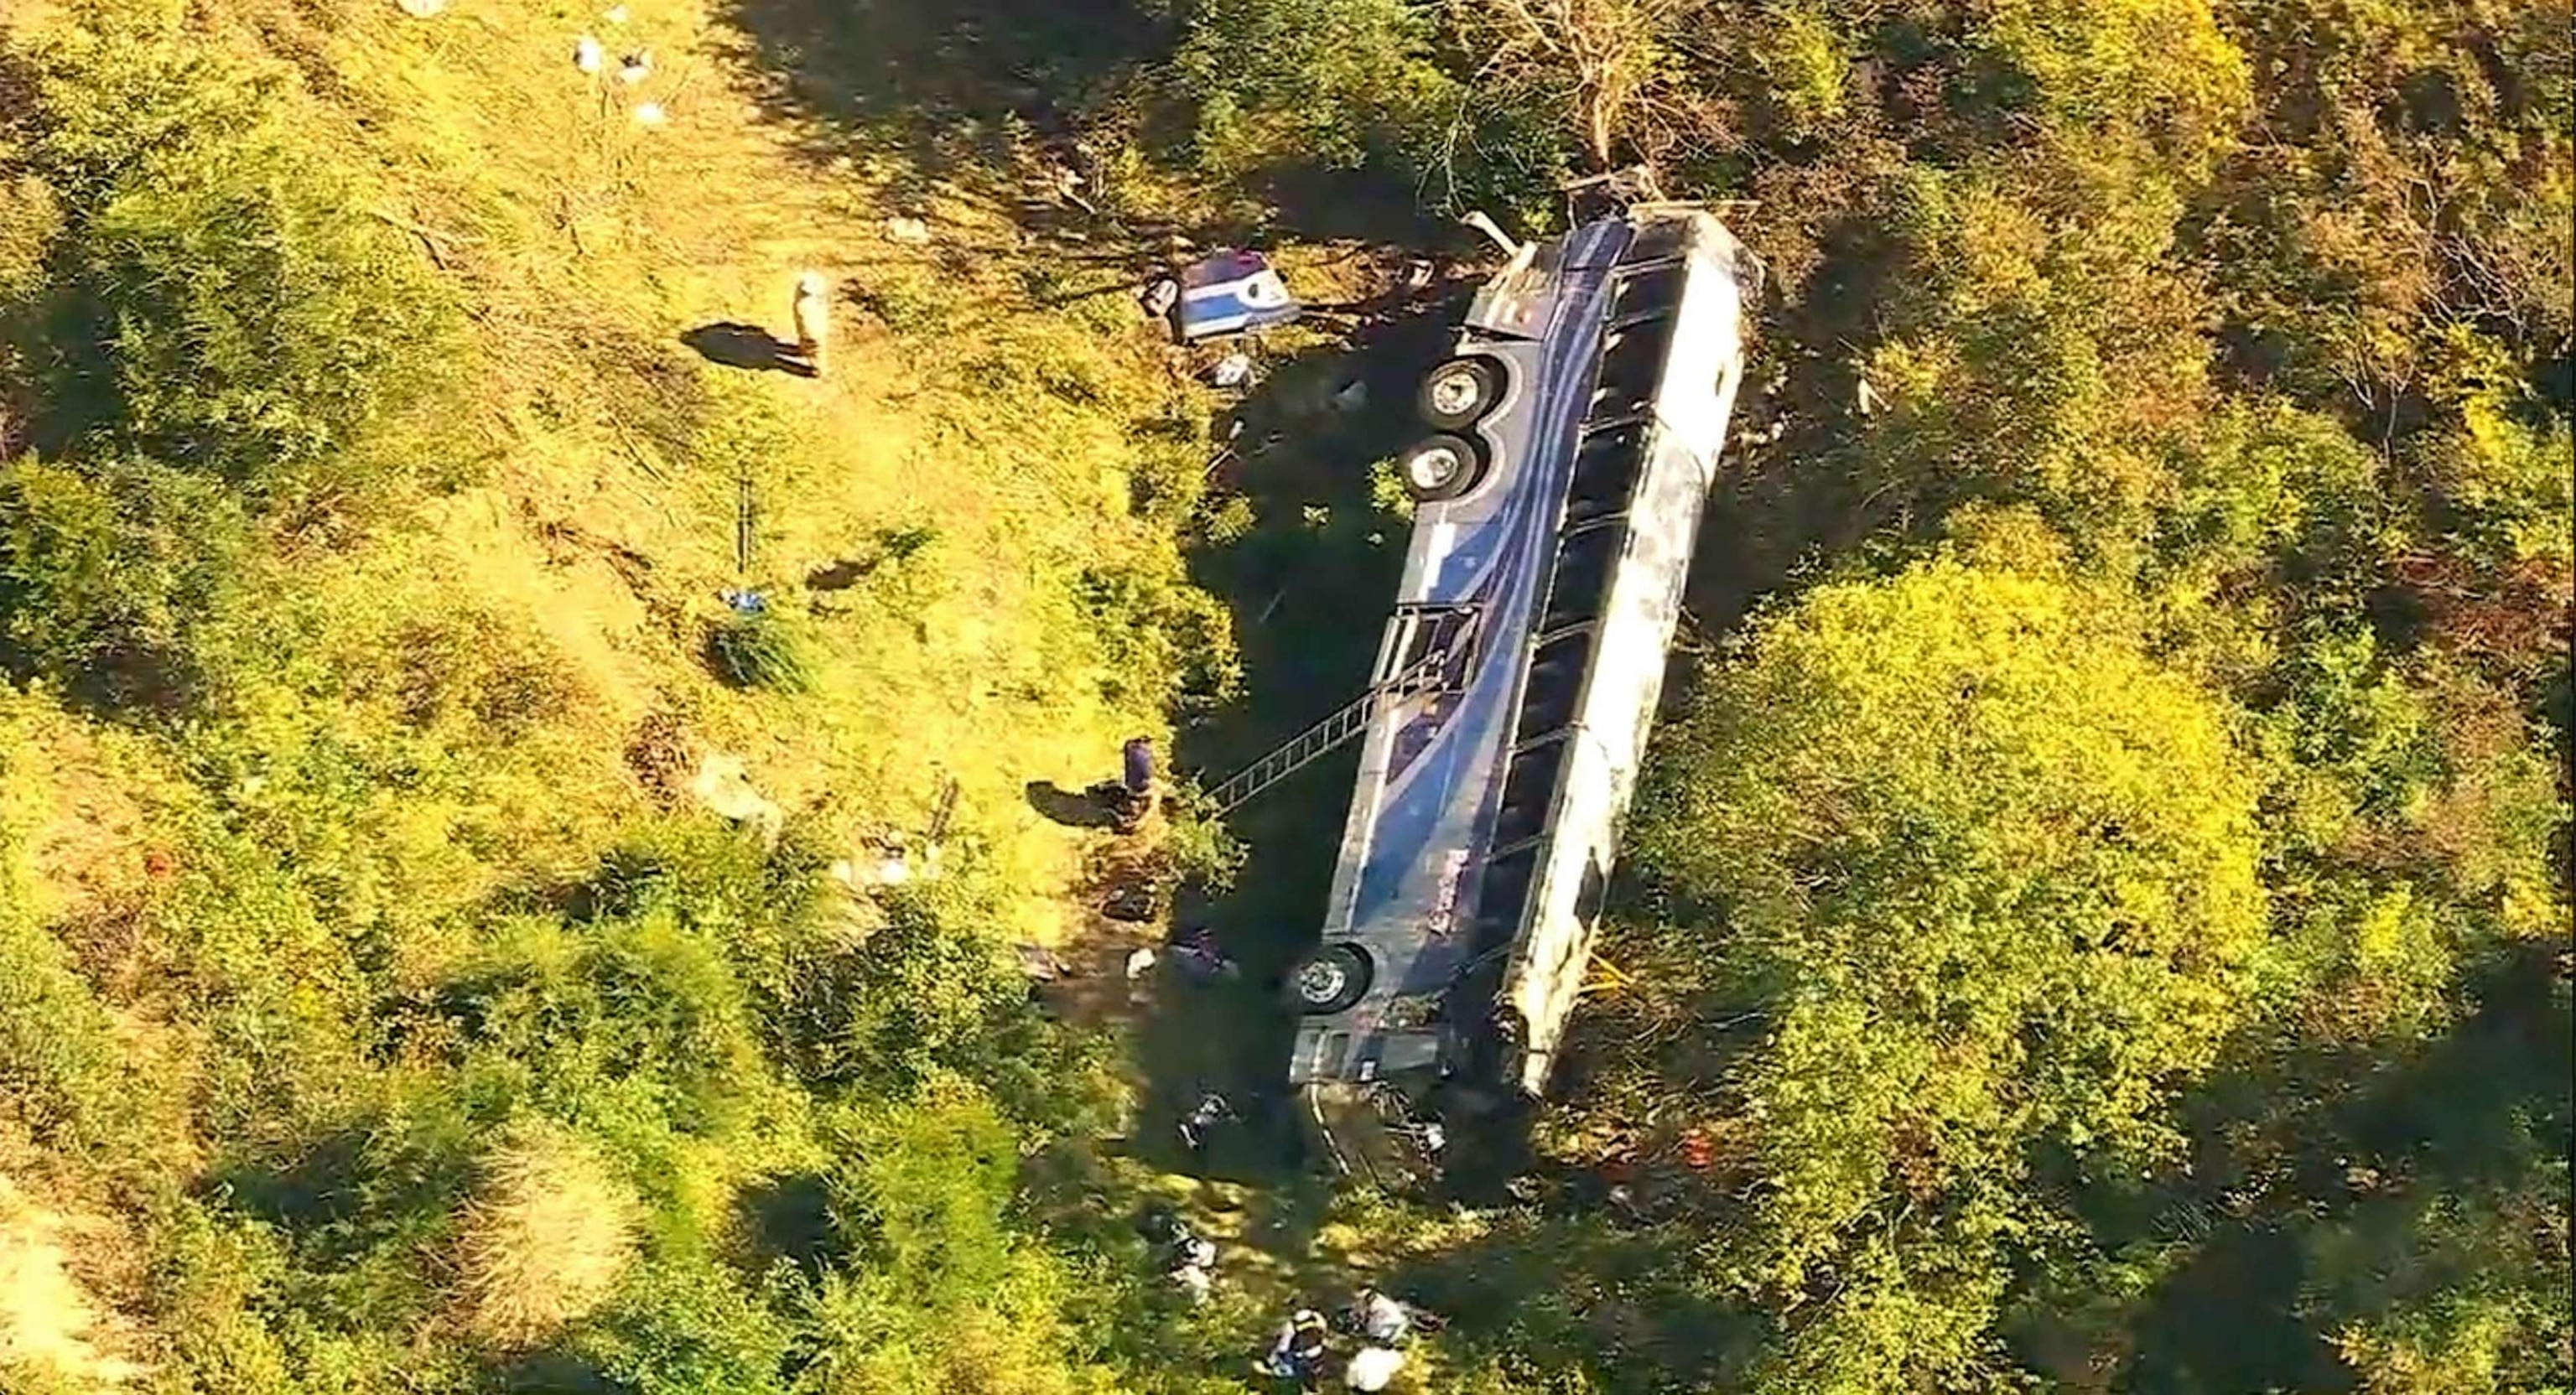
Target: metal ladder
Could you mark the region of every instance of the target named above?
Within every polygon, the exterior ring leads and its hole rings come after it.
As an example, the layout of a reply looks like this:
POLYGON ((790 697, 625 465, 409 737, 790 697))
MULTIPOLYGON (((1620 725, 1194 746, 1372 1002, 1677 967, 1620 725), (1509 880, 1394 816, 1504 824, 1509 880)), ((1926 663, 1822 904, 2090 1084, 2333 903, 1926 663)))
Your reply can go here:
POLYGON ((1368 687, 1353 701, 1210 788, 1208 797, 1218 817, 1230 812, 1364 733, 1379 697, 1392 693, 1407 694, 1422 690, 1421 678, 1440 672, 1468 649, 1473 628, 1463 631, 1456 640, 1385 682, 1368 687))

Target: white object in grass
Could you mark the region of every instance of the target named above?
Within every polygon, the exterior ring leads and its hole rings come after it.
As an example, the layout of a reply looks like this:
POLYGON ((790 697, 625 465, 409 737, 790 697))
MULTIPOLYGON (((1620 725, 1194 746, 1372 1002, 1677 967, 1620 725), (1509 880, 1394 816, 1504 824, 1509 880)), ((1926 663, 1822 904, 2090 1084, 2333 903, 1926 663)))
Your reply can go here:
POLYGON ((574 56, 575 67, 586 74, 598 74, 604 62, 604 48, 596 37, 585 33, 577 39, 574 56))
POLYGON ((640 105, 634 109, 633 117, 636 122, 649 127, 663 125, 668 116, 661 104, 648 102, 640 105))
POLYGON ((1402 1352, 1387 1347, 1371 1346, 1363 1349, 1352 1357, 1345 1372, 1344 1383, 1353 1391, 1376 1392, 1385 1390, 1394 1375, 1405 1364, 1402 1352))

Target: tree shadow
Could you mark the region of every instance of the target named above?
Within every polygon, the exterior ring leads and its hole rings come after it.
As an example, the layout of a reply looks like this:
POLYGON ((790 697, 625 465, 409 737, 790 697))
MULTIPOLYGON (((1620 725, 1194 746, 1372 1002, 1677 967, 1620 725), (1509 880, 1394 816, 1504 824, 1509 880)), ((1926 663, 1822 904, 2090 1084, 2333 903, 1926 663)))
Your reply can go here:
MULTIPOLYGON (((1086 138, 1145 148, 1175 175, 1188 137, 1157 103, 1146 76, 1179 39, 1186 8, 1119 0, 997 0, 964 7, 935 0, 733 0, 729 16, 746 39, 748 65, 764 76, 750 95, 772 118, 795 132, 805 157, 830 166, 865 153, 899 155, 911 169, 896 198, 917 214, 943 186, 991 198, 1011 209, 1021 230, 1054 249, 1109 243, 1122 263, 1186 226, 1090 203, 1090 195, 1031 197, 1019 162, 1038 148, 1079 166, 1086 138)), ((1455 227, 1424 213, 1412 182, 1402 176, 1300 165, 1258 172, 1237 196, 1204 189, 1185 229, 1199 242, 1250 245, 1281 236, 1422 245, 1432 235, 1464 240, 1455 227)))
POLYGON ((589 1359, 564 1350, 545 1349, 511 1358, 490 1368, 489 1377, 495 1388, 510 1395, 618 1395, 629 1387, 611 1378, 589 1359))
MULTIPOLYGON (((1206 785, 1348 701, 1365 686, 1401 570, 1408 526, 1375 504, 1367 463, 1392 455, 1421 430, 1412 417, 1413 388, 1455 333, 1452 307, 1426 304, 1411 313, 1364 326, 1351 339, 1287 357, 1237 404, 1217 434, 1235 433, 1227 493, 1206 507, 1249 514, 1250 527, 1193 548, 1188 560, 1193 581, 1228 607, 1244 668, 1244 700, 1181 729, 1174 764, 1206 785), (1365 402, 1352 408, 1351 383, 1366 384, 1365 402)), ((1283 1073, 1293 1029, 1283 990, 1286 968, 1317 934, 1356 766, 1353 753, 1330 756, 1227 816, 1228 829, 1247 849, 1246 871, 1216 895, 1185 888, 1176 907, 1177 924, 1208 927, 1242 969, 1235 982, 1167 984, 1132 1032, 1131 1060, 1143 1087, 1140 1149, 1195 1175, 1258 1183, 1294 1183, 1310 1164, 1283 1073), (1193 1159, 1176 1142, 1177 1119, 1209 1088, 1225 1095, 1244 1116, 1193 1159)))
POLYGON ((2529 945, 2500 955, 2472 978, 2473 1012, 2440 1037, 2399 1052, 2373 1042, 2297 1046, 2236 1065, 2185 1101, 2195 1146, 2192 1169, 2138 1196, 2081 1198, 2106 1246, 2153 1243, 2178 1225, 2199 1233, 2186 1260, 2138 1304, 2132 1324, 2137 1344, 2121 1384, 2142 1391, 2351 1390, 2356 1378, 2328 1340, 2343 1321, 2389 1316, 2387 1305, 2510 1280, 2449 1231, 2463 1205, 2510 1211, 2536 1186, 2561 1202, 2576 1060, 2567 1001, 2555 980, 2557 945, 2529 945))
POLYGON ((812 367, 798 359, 796 346, 786 343, 762 328, 737 322, 719 322, 693 328, 679 336, 682 343, 712 363, 746 371, 779 371, 801 376, 815 376, 812 367))
POLYGON ((1067 790, 1050 780, 1029 781, 1024 789, 1028 804, 1040 815, 1061 826, 1092 829, 1107 829, 1116 826, 1117 816, 1104 801, 1088 790, 1081 791, 1067 790))
POLYGON ((829 159, 847 153, 853 144, 908 154, 927 178, 973 177, 1013 129, 1062 136, 1084 100, 1165 47, 1166 23, 1128 0, 997 0, 965 7, 936 0, 736 0, 730 15, 750 41, 753 59, 776 78, 760 98, 775 116, 816 126, 806 142, 809 155, 829 159))
POLYGON ((1769 1325, 1759 1315, 1714 1299, 1702 1274, 1704 1240, 1683 1227, 1624 1230, 1600 1226, 1598 1218, 1504 1212, 1470 1241, 1435 1252, 1402 1257, 1378 1281, 1382 1286, 1448 1320, 1442 1344, 1453 1361, 1541 1357, 1553 1370, 1588 1372, 1601 1390, 1661 1389, 1650 1373, 1688 1377, 1692 1389, 1738 1389, 1745 1357, 1758 1349, 1769 1325))
POLYGON ((764 1271, 774 1262, 784 1260, 809 1279, 819 1278, 840 1253, 840 1244, 834 1235, 828 1194, 823 1178, 808 1172, 770 1178, 743 1191, 736 1200, 736 1211, 755 1272, 764 1271))

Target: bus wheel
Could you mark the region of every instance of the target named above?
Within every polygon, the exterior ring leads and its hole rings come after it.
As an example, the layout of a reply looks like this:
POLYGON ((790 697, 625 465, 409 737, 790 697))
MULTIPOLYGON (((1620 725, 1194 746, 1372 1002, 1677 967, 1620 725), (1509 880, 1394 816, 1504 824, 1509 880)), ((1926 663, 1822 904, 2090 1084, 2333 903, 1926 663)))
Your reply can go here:
POLYGON ((1424 421, 1440 431, 1456 431, 1471 425, 1487 413, 1500 397, 1504 383, 1502 371, 1491 359, 1480 357, 1460 357, 1447 360, 1431 370, 1424 379, 1418 395, 1417 407, 1424 421))
POLYGON ((1341 1012, 1358 1003, 1366 995, 1374 973, 1367 955, 1349 944, 1327 945, 1309 954, 1292 969, 1287 979, 1300 1011, 1316 1016, 1341 1012))
POLYGON ((1470 491, 1482 474, 1481 454, 1471 442, 1459 436, 1443 434, 1427 438, 1404 453, 1399 468, 1405 484, 1418 501, 1430 502, 1456 498, 1470 491))

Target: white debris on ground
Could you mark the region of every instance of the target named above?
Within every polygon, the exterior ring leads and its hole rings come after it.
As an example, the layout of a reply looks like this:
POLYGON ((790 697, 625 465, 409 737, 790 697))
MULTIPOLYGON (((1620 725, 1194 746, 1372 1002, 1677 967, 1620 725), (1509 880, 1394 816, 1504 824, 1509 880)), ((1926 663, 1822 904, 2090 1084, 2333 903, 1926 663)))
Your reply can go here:
POLYGON ((1129 954, 1125 962, 1125 976, 1131 981, 1143 979, 1151 972, 1158 956, 1152 947, 1140 947, 1129 954))
POLYGON ((1254 364, 1249 354, 1238 352, 1229 354, 1215 364, 1210 373, 1210 381, 1215 387, 1229 389, 1243 386, 1251 380, 1254 364))
POLYGON ((629 8, 624 5, 617 5, 604 12, 603 18, 609 25, 624 25, 629 20, 629 8))
POLYGON ((578 37, 574 50, 574 62, 577 69, 586 74, 598 74, 604 65, 604 48, 599 39, 586 33, 578 37))
POLYGON ((888 218, 884 225, 884 234, 888 240, 898 243, 916 245, 928 243, 931 239, 930 230, 925 220, 914 217, 897 216, 888 218))
POLYGON ((634 109, 633 119, 639 124, 655 128, 665 123, 667 115, 661 104, 648 102, 641 104, 634 109))
POLYGON ((750 783, 741 759, 715 751, 705 754, 689 788, 700 804, 719 816, 758 830, 765 839, 774 839, 783 824, 783 810, 762 796, 750 783))
POLYGON ((652 58, 649 50, 641 50, 624 56, 621 60, 618 74, 620 81, 630 85, 642 82, 652 72, 652 58))
POLYGON ((397 0, 399 8, 409 16, 423 19, 435 17, 444 11, 448 0, 397 0))

